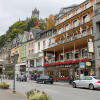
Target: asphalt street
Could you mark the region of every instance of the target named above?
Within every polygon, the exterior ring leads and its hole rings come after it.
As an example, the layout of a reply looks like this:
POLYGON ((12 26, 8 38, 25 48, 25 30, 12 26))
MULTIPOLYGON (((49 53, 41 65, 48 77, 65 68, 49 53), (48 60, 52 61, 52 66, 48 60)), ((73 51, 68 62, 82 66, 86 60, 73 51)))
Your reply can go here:
MULTIPOLYGON (((33 81, 29 81, 27 82, 16 82, 16 91, 17 91, 23 94, 23 95, 28 91, 32 89, 37 89, 41 91, 43 91, 47 93, 48 93, 48 94, 51 98, 51 100, 100 100, 100 90, 94 90, 84 89, 76 88, 72 88, 72 86, 68 85, 60 86, 62 85, 58 85, 52 84, 54 85, 46 84, 37 84, 37 83, 33 81)), ((7 81, 11 84, 11 88, 10 86, 11 90, 13 86, 13 81, 9 80, 11 81, 7 81)))

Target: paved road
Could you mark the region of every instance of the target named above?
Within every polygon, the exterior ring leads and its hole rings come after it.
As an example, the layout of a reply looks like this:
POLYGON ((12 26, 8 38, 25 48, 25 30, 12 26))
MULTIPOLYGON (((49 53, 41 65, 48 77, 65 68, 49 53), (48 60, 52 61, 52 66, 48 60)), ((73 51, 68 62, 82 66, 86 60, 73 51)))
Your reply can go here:
MULTIPOLYGON (((35 88, 41 90, 41 91, 45 91, 50 96, 52 100, 100 100, 100 90, 93 90, 85 89, 73 88, 69 85, 64 86, 56 85, 41 84, 38 84, 34 82, 28 81, 30 82, 16 82, 16 90, 20 92, 21 93, 26 94, 24 93, 30 90, 35 88)), ((14 82, 10 81, 9 82, 11 85, 11 89, 12 87, 12 83, 14 82)))

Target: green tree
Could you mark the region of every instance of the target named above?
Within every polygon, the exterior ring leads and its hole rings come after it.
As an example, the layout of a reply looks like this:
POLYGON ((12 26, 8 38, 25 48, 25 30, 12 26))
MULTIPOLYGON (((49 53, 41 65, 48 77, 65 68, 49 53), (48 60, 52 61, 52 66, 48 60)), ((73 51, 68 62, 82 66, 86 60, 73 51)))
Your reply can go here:
POLYGON ((38 22, 38 19, 34 17, 34 18, 29 19, 27 23, 27 31, 31 30, 29 29, 35 27, 36 26, 35 22, 38 22))
POLYGON ((12 41, 20 32, 22 34, 27 28, 27 22, 25 21, 19 21, 15 22, 12 26, 10 26, 7 32, 6 33, 7 42, 10 41, 8 42, 12 41))
POLYGON ((1 36, 0 37, 0 48, 2 48, 5 44, 6 39, 6 35, 5 34, 1 36))

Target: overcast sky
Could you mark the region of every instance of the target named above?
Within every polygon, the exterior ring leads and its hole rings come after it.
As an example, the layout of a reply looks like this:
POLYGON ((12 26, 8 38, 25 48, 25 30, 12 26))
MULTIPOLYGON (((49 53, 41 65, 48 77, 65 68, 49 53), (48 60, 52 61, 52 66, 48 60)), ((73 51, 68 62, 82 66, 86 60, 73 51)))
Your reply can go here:
POLYGON ((30 17, 32 12, 32 9, 33 11, 35 7, 36 8, 40 10, 40 17, 43 18, 47 17, 51 14, 55 14, 59 12, 60 8, 70 6, 71 4, 75 4, 79 3, 78 4, 84 1, 85 0, 0 0, 0 35, 5 33, 9 27, 11 25, 20 18, 22 20, 26 19, 26 17, 30 17))

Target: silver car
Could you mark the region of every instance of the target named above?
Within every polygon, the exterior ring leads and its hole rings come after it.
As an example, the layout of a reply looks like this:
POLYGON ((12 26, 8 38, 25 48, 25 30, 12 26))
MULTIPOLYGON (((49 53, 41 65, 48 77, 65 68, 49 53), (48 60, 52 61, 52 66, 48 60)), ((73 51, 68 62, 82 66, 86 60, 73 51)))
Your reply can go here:
POLYGON ((73 88, 80 87, 84 88, 88 88, 92 90, 96 88, 100 88, 100 78, 99 78, 95 76, 84 76, 80 77, 80 78, 81 79, 73 81, 72 86, 73 84, 73 88))

